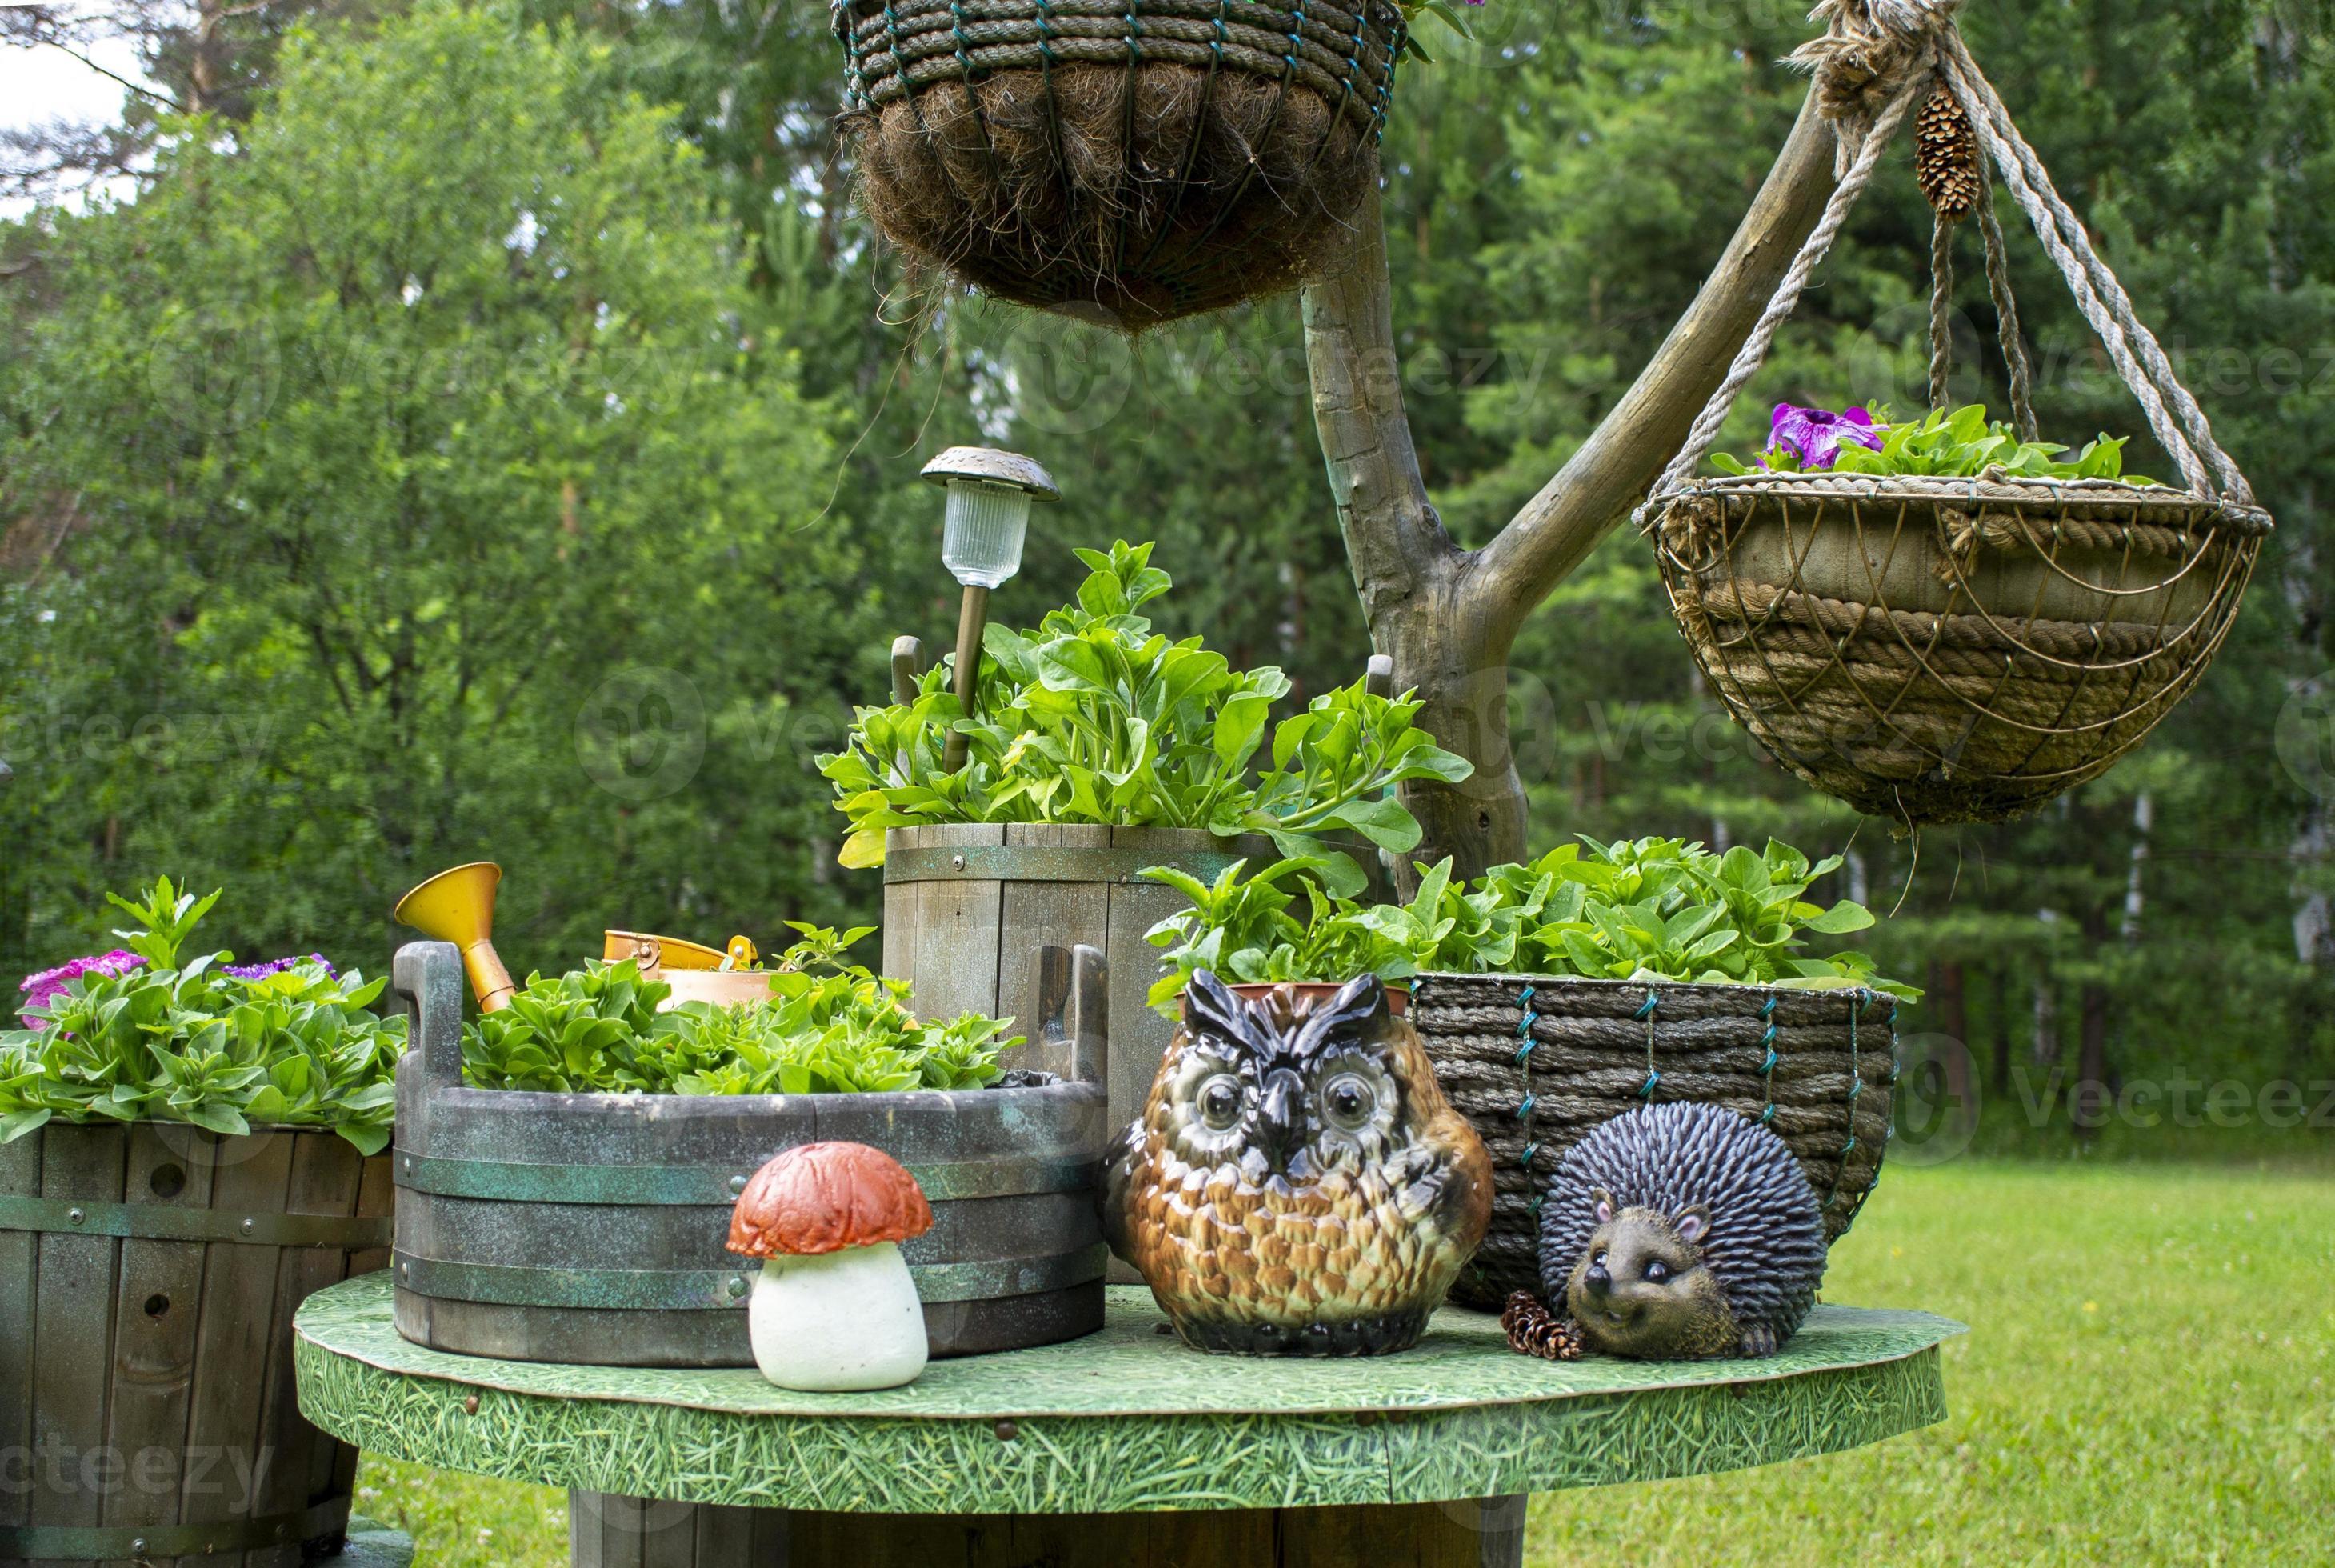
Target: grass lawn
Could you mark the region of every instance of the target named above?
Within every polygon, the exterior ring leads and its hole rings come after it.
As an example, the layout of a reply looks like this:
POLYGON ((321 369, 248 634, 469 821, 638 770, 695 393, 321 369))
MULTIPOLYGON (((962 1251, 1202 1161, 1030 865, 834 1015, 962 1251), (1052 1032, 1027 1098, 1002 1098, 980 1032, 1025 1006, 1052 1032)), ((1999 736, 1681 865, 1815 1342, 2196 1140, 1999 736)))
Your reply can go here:
MULTIPOLYGON (((1950 1419, 1942 1426, 1859 1452, 1750 1472, 1535 1499, 1527 1562, 1543 1565, 1594 1558, 1648 1563, 2335 1562, 2335 1176, 2323 1167, 1967 1161, 1937 1169, 1890 1172, 1857 1227, 1834 1252, 1826 1298, 1854 1304, 1922 1307, 1960 1319, 1974 1331, 1944 1350, 1950 1419)), ((369 1459, 360 1477, 360 1509, 414 1533, 423 1566, 565 1563, 563 1495, 369 1459)))

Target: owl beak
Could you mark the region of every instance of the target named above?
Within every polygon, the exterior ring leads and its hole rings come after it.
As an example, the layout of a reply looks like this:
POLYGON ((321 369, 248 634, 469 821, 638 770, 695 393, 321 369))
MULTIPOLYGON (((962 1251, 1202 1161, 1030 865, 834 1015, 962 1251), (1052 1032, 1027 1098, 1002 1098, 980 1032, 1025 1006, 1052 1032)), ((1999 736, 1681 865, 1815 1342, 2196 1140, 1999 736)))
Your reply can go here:
POLYGON ((1302 1145, 1303 1126, 1303 1083, 1293 1071, 1283 1068, 1270 1074, 1257 1114, 1258 1142, 1263 1146, 1276 1170, 1285 1168, 1290 1157, 1302 1145))

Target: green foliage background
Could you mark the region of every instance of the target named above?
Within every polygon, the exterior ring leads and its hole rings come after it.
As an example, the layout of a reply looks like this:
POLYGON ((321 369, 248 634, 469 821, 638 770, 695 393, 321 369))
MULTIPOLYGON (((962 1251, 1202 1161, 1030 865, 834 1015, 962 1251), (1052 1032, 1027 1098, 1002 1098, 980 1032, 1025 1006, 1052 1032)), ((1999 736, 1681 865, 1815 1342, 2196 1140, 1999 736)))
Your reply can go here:
MULTIPOLYGON (((1298 701, 1356 676, 1369 646, 1321 478, 1293 300, 1126 341, 919 286, 857 219, 829 131, 838 73, 822 5, 421 3, 285 30, 283 15, 226 21, 243 115, 193 123, 145 115, 157 159, 131 202, 20 216, 0 240, 0 973, 104 947, 101 893, 163 873, 231 890, 229 944, 246 958, 313 948, 376 969, 397 937, 384 911, 412 881, 468 857, 505 864, 499 938, 514 969, 571 967, 610 925, 706 939, 873 917, 880 884, 834 866, 840 828, 811 760, 839 741, 850 702, 879 700, 891 635, 949 636, 955 591, 937 565, 939 508, 916 470, 941 445, 990 440, 1038 456, 1069 497, 1034 518, 1026 566, 994 613, 1030 624, 1083 575, 1071 547, 1150 537, 1178 585, 1160 629, 1292 673, 1298 701)), ((2335 682, 2323 498, 2335 480, 2335 107, 2324 0, 2204 0, 2177 7, 1993 0, 1966 8, 1972 43, 2282 522, 2240 629, 2210 680, 2139 756, 2037 819, 1896 842, 1767 765, 1699 688, 1639 542, 1617 534, 1532 622, 1518 648, 1513 727, 1542 850, 1574 833, 1790 842, 1849 862, 1821 895, 1897 911, 1873 936, 1884 968, 1932 989, 1912 1026, 1964 1039, 1996 1091, 2095 1061, 2109 1079, 2330 1077, 2334 741, 2311 722, 2335 682)), ((1776 62, 1807 33, 1799 4, 1492 3, 1477 42, 1436 41, 1433 67, 1409 67, 1386 144, 1387 213, 1406 392, 1437 504, 1465 542, 1487 538, 1614 403, 1721 249, 1805 92, 1776 62)), ((1922 403, 1927 218, 1907 176, 1880 181, 1724 441, 1755 448, 1769 402, 1922 403)), ((2012 227, 2047 431, 2065 440, 2142 427, 2042 256, 2012 227)), ((1962 402, 2003 402, 1982 279, 1968 277, 1962 402)), ((2133 466, 2169 469, 2141 433, 2133 466)))

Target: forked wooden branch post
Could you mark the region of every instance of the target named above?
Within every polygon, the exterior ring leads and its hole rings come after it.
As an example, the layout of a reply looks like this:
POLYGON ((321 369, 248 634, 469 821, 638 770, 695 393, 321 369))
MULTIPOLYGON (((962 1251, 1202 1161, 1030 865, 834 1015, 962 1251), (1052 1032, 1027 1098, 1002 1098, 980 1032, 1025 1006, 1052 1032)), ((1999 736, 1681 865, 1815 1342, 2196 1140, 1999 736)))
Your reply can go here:
POLYGON ((1446 530, 1426 490, 1402 396, 1381 204, 1374 193, 1357 218, 1358 237, 1351 265, 1303 292, 1303 307, 1316 421, 1339 520, 1377 652, 1392 659, 1394 686, 1422 697, 1421 724, 1478 769, 1465 784, 1407 783, 1403 797, 1425 829, 1415 860, 1454 857, 1463 876, 1524 854, 1526 801, 1507 737, 1507 660, 1522 622, 1644 495, 1680 444, 1821 213, 1833 188, 1835 135, 1811 96, 1730 245, 1661 349, 1596 431, 1497 537, 1479 549, 1462 548, 1446 530))

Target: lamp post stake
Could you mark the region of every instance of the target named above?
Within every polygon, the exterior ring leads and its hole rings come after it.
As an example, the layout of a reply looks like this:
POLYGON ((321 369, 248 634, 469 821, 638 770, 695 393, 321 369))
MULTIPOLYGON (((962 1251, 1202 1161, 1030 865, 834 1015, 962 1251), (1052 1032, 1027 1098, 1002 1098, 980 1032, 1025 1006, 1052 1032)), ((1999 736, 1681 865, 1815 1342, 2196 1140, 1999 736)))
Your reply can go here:
MULTIPOLYGON (((1059 500, 1060 492, 1042 467, 1026 457, 993 449, 956 447, 944 452, 923 469, 924 478, 947 490, 942 558, 964 587, 953 685, 964 713, 972 714, 989 595, 1019 570, 1029 511, 1032 502, 1059 500)), ((944 766, 953 773, 965 765, 968 738, 953 729, 945 742, 944 766)))

